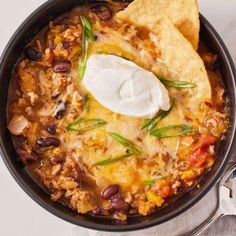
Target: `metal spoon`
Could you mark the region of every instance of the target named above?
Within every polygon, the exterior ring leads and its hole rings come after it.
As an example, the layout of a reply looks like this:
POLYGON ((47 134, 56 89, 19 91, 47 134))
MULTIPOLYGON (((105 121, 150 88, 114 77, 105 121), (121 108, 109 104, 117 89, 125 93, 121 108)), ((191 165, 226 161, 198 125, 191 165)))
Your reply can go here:
POLYGON ((235 215, 236 217, 236 204, 235 206, 236 200, 236 192, 233 192, 232 188, 233 180, 235 178, 234 182, 235 180, 236 182, 236 164, 234 164, 226 173, 222 179, 220 181, 218 189, 218 199, 217 206, 215 210, 211 215, 210 217, 205 220, 205 221, 192 231, 189 235, 192 236, 197 236, 201 234, 207 230, 215 221, 224 216, 231 215, 235 215))

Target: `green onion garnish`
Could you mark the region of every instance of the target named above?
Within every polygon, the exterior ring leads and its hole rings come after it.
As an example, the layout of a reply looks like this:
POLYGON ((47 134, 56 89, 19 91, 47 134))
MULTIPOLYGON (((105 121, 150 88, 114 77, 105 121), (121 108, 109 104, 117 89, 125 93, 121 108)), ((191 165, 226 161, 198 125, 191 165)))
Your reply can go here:
POLYGON ((119 161, 124 159, 133 155, 132 153, 125 153, 127 154, 123 154, 119 156, 112 158, 106 159, 102 161, 96 163, 92 166, 100 166, 105 165, 119 161))
POLYGON ((140 148, 137 145, 130 141, 124 138, 118 134, 114 133, 109 133, 109 134, 114 140, 118 142, 125 147, 128 148, 127 153, 120 155, 116 157, 106 159, 102 161, 96 163, 92 166, 98 166, 105 165, 119 161, 124 159, 133 155, 140 155, 142 152, 140 148))
POLYGON ((146 180, 144 181, 144 185, 152 186, 155 182, 155 180, 153 180, 149 179, 151 180, 146 180))
POLYGON ((91 102, 91 98, 87 93, 84 98, 84 103, 85 109, 87 112, 88 114, 90 112, 91 102))
POLYGON ((192 88, 197 87, 197 85, 189 82, 177 80, 173 80, 159 79, 163 84, 170 87, 181 88, 192 88))
POLYGON ((109 134, 114 140, 118 142, 125 147, 127 147, 130 153, 134 154, 135 155, 139 155, 143 152, 142 151, 137 145, 130 141, 124 138, 118 134, 114 133, 109 133, 109 134))
POLYGON ((94 41, 93 28, 93 27, 90 21, 84 16, 80 16, 80 18, 82 22, 83 28, 85 32, 85 36, 87 37, 92 41, 94 41))
POLYGON ((175 137, 183 135, 189 133, 193 131, 193 128, 191 126, 185 125, 175 125, 173 126, 169 126, 158 129, 151 132, 151 135, 155 136, 159 138, 164 138, 175 137))
POLYGON ((92 25, 89 21, 85 16, 80 16, 80 17, 82 24, 83 28, 82 39, 82 52, 79 63, 79 75, 81 80, 82 80, 86 69, 86 65, 88 54, 89 43, 90 41, 94 41, 93 29, 92 25))
POLYGON ((143 124, 141 128, 142 130, 146 128, 147 128, 148 132, 150 132, 158 125, 160 121, 166 117, 171 111, 175 103, 175 101, 173 101, 169 110, 167 111, 162 111, 153 118, 152 119, 148 119, 144 120, 143 124))
POLYGON ((90 130, 98 128, 106 125, 107 123, 107 122, 101 119, 79 119, 75 121, 67 126, 66 129, 72 131, 84 132, 90 130))

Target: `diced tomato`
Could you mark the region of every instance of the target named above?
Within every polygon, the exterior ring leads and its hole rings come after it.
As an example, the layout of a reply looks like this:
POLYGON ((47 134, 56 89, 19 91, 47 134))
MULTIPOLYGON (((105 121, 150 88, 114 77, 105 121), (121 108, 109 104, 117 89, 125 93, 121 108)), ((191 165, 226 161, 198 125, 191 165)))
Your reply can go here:
POLYGON ((189 161, 190 166, 196 167, 198 168, 203 166, 203 165, 206 161, 209 154, 207 152, 203 151, 199 148, 195 151, 194 151, 192 155, 190 156, 189 161))
POLYGON ((208 153, 208 150, 210 146, 215 144, 216 143, 216 139, 214 136, 208 135, 205 135, 201 136, 192 154, 189 159, 189 165, 193 167, 197 167, 198 168, 203 167, 207 160, 211 155, 212 154, 208 153))
POLYGON ((168 181, 164 179, 161 179, 156 182, 156 186, 155 188, 159 196, 161 196, 163 198, 167 198, 171 193, 171 191, 169 181, 168 181))
POLYGON ((199 142, 200 140, 200 148, 201 150, 206 152, 206 150, 207 152, 210 146, 215 144, 217 139, 213 136, 209 135, 204 135, 200 138, 199 142))

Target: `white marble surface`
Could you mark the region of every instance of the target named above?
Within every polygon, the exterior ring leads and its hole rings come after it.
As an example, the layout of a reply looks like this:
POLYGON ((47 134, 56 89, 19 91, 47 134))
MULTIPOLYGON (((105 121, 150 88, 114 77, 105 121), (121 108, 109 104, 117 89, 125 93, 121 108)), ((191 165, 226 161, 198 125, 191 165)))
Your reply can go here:
MULTIPOLYGON (((0 185, 1 189, 0 194, 0 236, 7 236, 69 236, 112 235, 109 233, 104 234, 80 228, 66 222, 52 215, 43 209, 27 196, 23 191, 16 183, 11 176, 0 157, 0 185)), ((236 64, 236 0, 199 0, 200 10, 214 26, 223 38, 229 49, 236 64)), ((138 236, 144 235, 157 236, 176 236, 186 232, 206 218, 215 207, 216 199, 215 189, 212 189, 203 199, 189 210, 180 216, 166 223, 146 231, 141 231, 125 234, 138 236)), ((46 0, 0 0, 0 55, 7 42, 19 24, 36 8, 46 0)), ((218 222, 203 235, 208 236, 231 236, 235 235, 236 229, 236 217, 226 217, 218 222)), ((125 235, 120 233, 115 235, 120 236, 125 235)))

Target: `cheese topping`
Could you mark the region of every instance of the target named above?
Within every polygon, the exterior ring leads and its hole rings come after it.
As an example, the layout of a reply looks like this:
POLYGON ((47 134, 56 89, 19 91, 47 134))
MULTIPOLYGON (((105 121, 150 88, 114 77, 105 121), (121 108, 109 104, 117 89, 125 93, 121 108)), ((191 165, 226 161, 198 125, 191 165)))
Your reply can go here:
POLYGON ((156 77, 153 73, 143 69, 134 63, 118 56, 110 55, 102 55, 96 54, 89 57, 87 62, 87 66, 83 81, 85 87, 94 97, 99 103, 113 112, 132 117, 152 117, 161 109, 167 111, 170 107, 170 101, 167 89, 164 86, 156 77))

